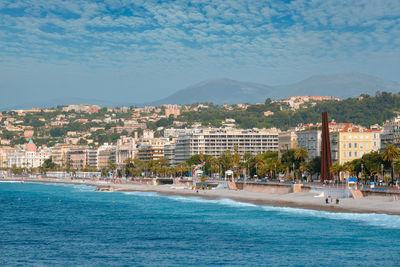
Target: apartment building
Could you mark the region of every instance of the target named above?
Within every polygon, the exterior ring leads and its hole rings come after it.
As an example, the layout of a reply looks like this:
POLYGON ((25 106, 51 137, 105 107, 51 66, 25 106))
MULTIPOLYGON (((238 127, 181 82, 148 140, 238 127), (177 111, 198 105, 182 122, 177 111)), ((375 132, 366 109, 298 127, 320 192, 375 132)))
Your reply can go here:
POLYGON ((180 115, 180 106, 176 105, 164 105, 165 109, 165 114, 167 118, 172 115, 175 119, 176 118, 180 115))
POLYGON ((52 161, 56 164, 63 168, 67 166, 68 156, 68 154, 69 150, 77 146, 73 145, 67 144, 56 144, 52 149, 52 161))
POLYGON ((309 159, 311 159, 321 155, 321 142, 322 140, 321 135, 322 131, 319 129, 307 129, 309 130, 305 130, 297 132, 297 147, 302 147, 306 149, 308 151, 309 155, 309 159))
POLYGON ((364 154, 379 150, 381 145, 380 136, 380 130, 375 130, 365 129, 357 127, 350 127, 331 134, 331 142, 332 160, 337 161, 341 164, 351 161, 355 159, 361 158, 364 154))
POLYGON ((168 159, 169 165, 173 167, 176 166, 175 155, 176 150, 176 146, 174 142, 171 142, 164 145, 164 157, 166 157, 168 159))
POLYGON ((115 163, 116 150, 116 146, 105 143, 97 149, 97 169, 99 170, 109 168, 109 164, 110 162, 115 163))
POLYGON ((297 146, 297 135, 295 131, 293 130, 289 130, 291 131, 281 132, 280 132, 278 136, 279 156, 284 152, 290 149, 295 149, 297 146))
POLYGON ((0 168, 6 168, 7 166, 7 162, 8 154, 13 151, 14 151, 14 148, 10 147, 1 147, 0 150, 0 168))
POLYGON ((137 158, 144 161, 155 160, 159 159, 164 156, 164 147, 167 142, 167 139, 163 138, 152 138, 148 137, 146 138, 142 138, 139 142, 137 154, 137 158))
POLYGON ((71 147, 67 153, 68 156, 67 161, 67 166, 68 166, 72 169, 81 169, 87 167, 93 167, 97 168, 97 149, 86 146, 78 146, 73 148, 72 149, 71 147))
POLYGON ((129 158, 133 159, 136 155, 137 151, 137 146, 136 139, 132 137, 122 136, 121 138, 117 140, 116 151, 116 162, 117 166, 121 166, 125 165, 125 160, 129 158))
POLYGON ((246 130, 234 129, 226 129, 198 128, 189 133, 183 133, 176 139, 175 154, 175 162, 176 164, 184 162, 193 155, 198 154, 205 154, 215 156, 217 157, 227 150, 231 150, 232 152, 236 149, 243 156, 247 151, 253 154, 262 153, 268 151, 278 151, 278 129, 250 129, 246 130))
POLYGON ((383 130, 381 134, 381 148, 385 148, 388 144, 393 144, 397 147, 400 147, 400 115, 396 116, 398 117, 392 118, 390 121, 386 121, 383 125, 383 130))
MULTIPOLYGON (((307 124, 300 126, 304 129, 296 132, 297 136, 297 147, 302 147, 306 149, 309 153, 309 159, 311 159, 321 155, 322 129, 322 123, 318 123, 316 124, 307 124)), ((355 126, 351 123, 340 123, 332 122, 328 125, 330 134, 341 131, 355 126)))

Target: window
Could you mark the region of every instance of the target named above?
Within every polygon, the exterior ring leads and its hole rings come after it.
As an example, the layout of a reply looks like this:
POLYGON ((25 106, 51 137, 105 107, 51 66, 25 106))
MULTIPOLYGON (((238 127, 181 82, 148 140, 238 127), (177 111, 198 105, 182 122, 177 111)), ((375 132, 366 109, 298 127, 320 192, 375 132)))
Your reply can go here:
POLYGON ((354 152, 354 156, 357 157, 357 152, 354 152))
POLYGON ((343 152, 343 156, 346 157, 346 152, 343 152))
POLYGON ((368 150, 369 145, 370 144, 366 143, 366 147, 368 150))
POLYGON ((343 147, 344 148, 346 148, 346 144, 344 142, 343 147))
POLYGON ((361 151, 360 153, 360 157, 362 157, 364 153, 364 152, 361 151))
POLYGON ((356 143, 354 143, 354 148, 357 148, 358 144, 356 143))
POLYGON ((351 148, 352 146, 350 142, 348 145, 348 148, 351 148))
POLYGON ((352 155, 352 152, 348 152, 349 157, 353 156, 352 155))

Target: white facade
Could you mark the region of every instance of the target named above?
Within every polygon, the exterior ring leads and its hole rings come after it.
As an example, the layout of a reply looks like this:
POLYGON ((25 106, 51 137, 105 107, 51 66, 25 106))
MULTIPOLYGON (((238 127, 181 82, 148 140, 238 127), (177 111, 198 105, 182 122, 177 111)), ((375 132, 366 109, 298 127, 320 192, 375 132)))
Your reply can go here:
POLYGON ((305 131, 301 131, 297 132, 297 147, 302 147, 306 149, 309 153, 309 158, 311 159, 321 155, 321 143, 322 139, 321 135, 322 131, 320 130, 303 130, 305 131))
POLYGON ((254 154, 263 153, 269 151, 278 151, 278 129, 250 129, 246 130, 232 129, 196 129, 189 133, 182 133, 176 141, 175 154, 175 162, 180 163, 185 162, 187 159, 196 154, 200 154, 211 155, 217 157, 221 155, 225 151, 229 150, 233 153, 236 147, 241 156, 248 152, 254 154))
POLYGON ((50 158, 51 156, 51 149, 46 147, 47 148, 42 148, 37 151, 26 151, 21 149, 17 149, 8 153, 7 160, 7 166, 8 168, 12 168, 14 166, 18 168, 37 168, 41 166, 44 162, 45 160, 50 158))
POLYGON ((116 147, 116 162, 117 166, 121 166, 125 164, 125 160, 129 158, 134 159, 136 155, 137 150, 136 143, 136 139, 131 137, 126 137, 124 136, 119 139, 118 139, 116 147))

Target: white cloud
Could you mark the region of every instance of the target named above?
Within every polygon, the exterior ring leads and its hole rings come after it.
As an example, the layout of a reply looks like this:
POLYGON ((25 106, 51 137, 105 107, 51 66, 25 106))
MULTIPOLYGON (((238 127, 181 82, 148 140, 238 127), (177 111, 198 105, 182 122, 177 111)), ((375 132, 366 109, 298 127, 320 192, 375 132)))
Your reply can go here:
POLYGON ((278 1, 253 1, 228 0, 192 1, 190 6, 187 1, 159 4, 155 1, 107 1, 100 3, 95 1, 26 0, 22 1, 1 1, 0 8, 25 8, 25 15, 21 17, 0 13, 0 59, 4 63, 6 59, 17 61, 33 59, 39 62, 44 60, 55 64, 76 63, 91 66, 115 66, 150 69, 155 68, 159 64, 167 64, 170 69, 211 66, 216 70, 227 68, 232 70, 246 68, 268 68, 273 65, 277 70, 288 68, 288 62, 297 65, 331 61, 346 58, 350 61, 359 61, 371 55, 378 58, 380 50, 384 54, 390 53, 398 56, 400 37, 400 2, 396 0, 376 1, 343 1, 323 0, 315 1, 297 0, 288 4, 278 1), (60 27, 64 31, 44 32, 43 27, 50 24, 60 27), (133 16, 120 15, 124 8, 137 15, 133 16), (68 14, 76 14, 67 19, 68 14))

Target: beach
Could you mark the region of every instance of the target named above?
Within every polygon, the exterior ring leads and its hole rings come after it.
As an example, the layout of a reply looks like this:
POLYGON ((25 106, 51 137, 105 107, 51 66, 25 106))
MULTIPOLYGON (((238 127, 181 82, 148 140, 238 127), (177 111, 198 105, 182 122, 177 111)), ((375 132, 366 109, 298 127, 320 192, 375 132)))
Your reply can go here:
POLYGON ((339 204, 335 204, 335 198, 329 200, 327 205, 325 201, 326 197, 320 196, 316 193, 308 192, 277 194, 251 192, 244 190, 232 190, 225 188, 217 188, 210 190, 193 190, 181 185, 148 185, 132 183, 114 183, 103 181, 87 180, 77 179, 71 180, 47 178, 13 178, 0 179, 2 181, 7 182, 22 182, 49 183, 54 183, 75 184, 91 186, 99 188, 109 191, 134 192, 154 192, 163 195, 170 195, 205 198, 210 199, 228 199, 260 205, 267 205, 281 207, 287 207, 316 210, 321 210, 331 212, 356 213, 374 213, 381 214, 400 215, 400 201, 394 197, 370 196, 358 199, 350 198, 341 198, 339 204))

